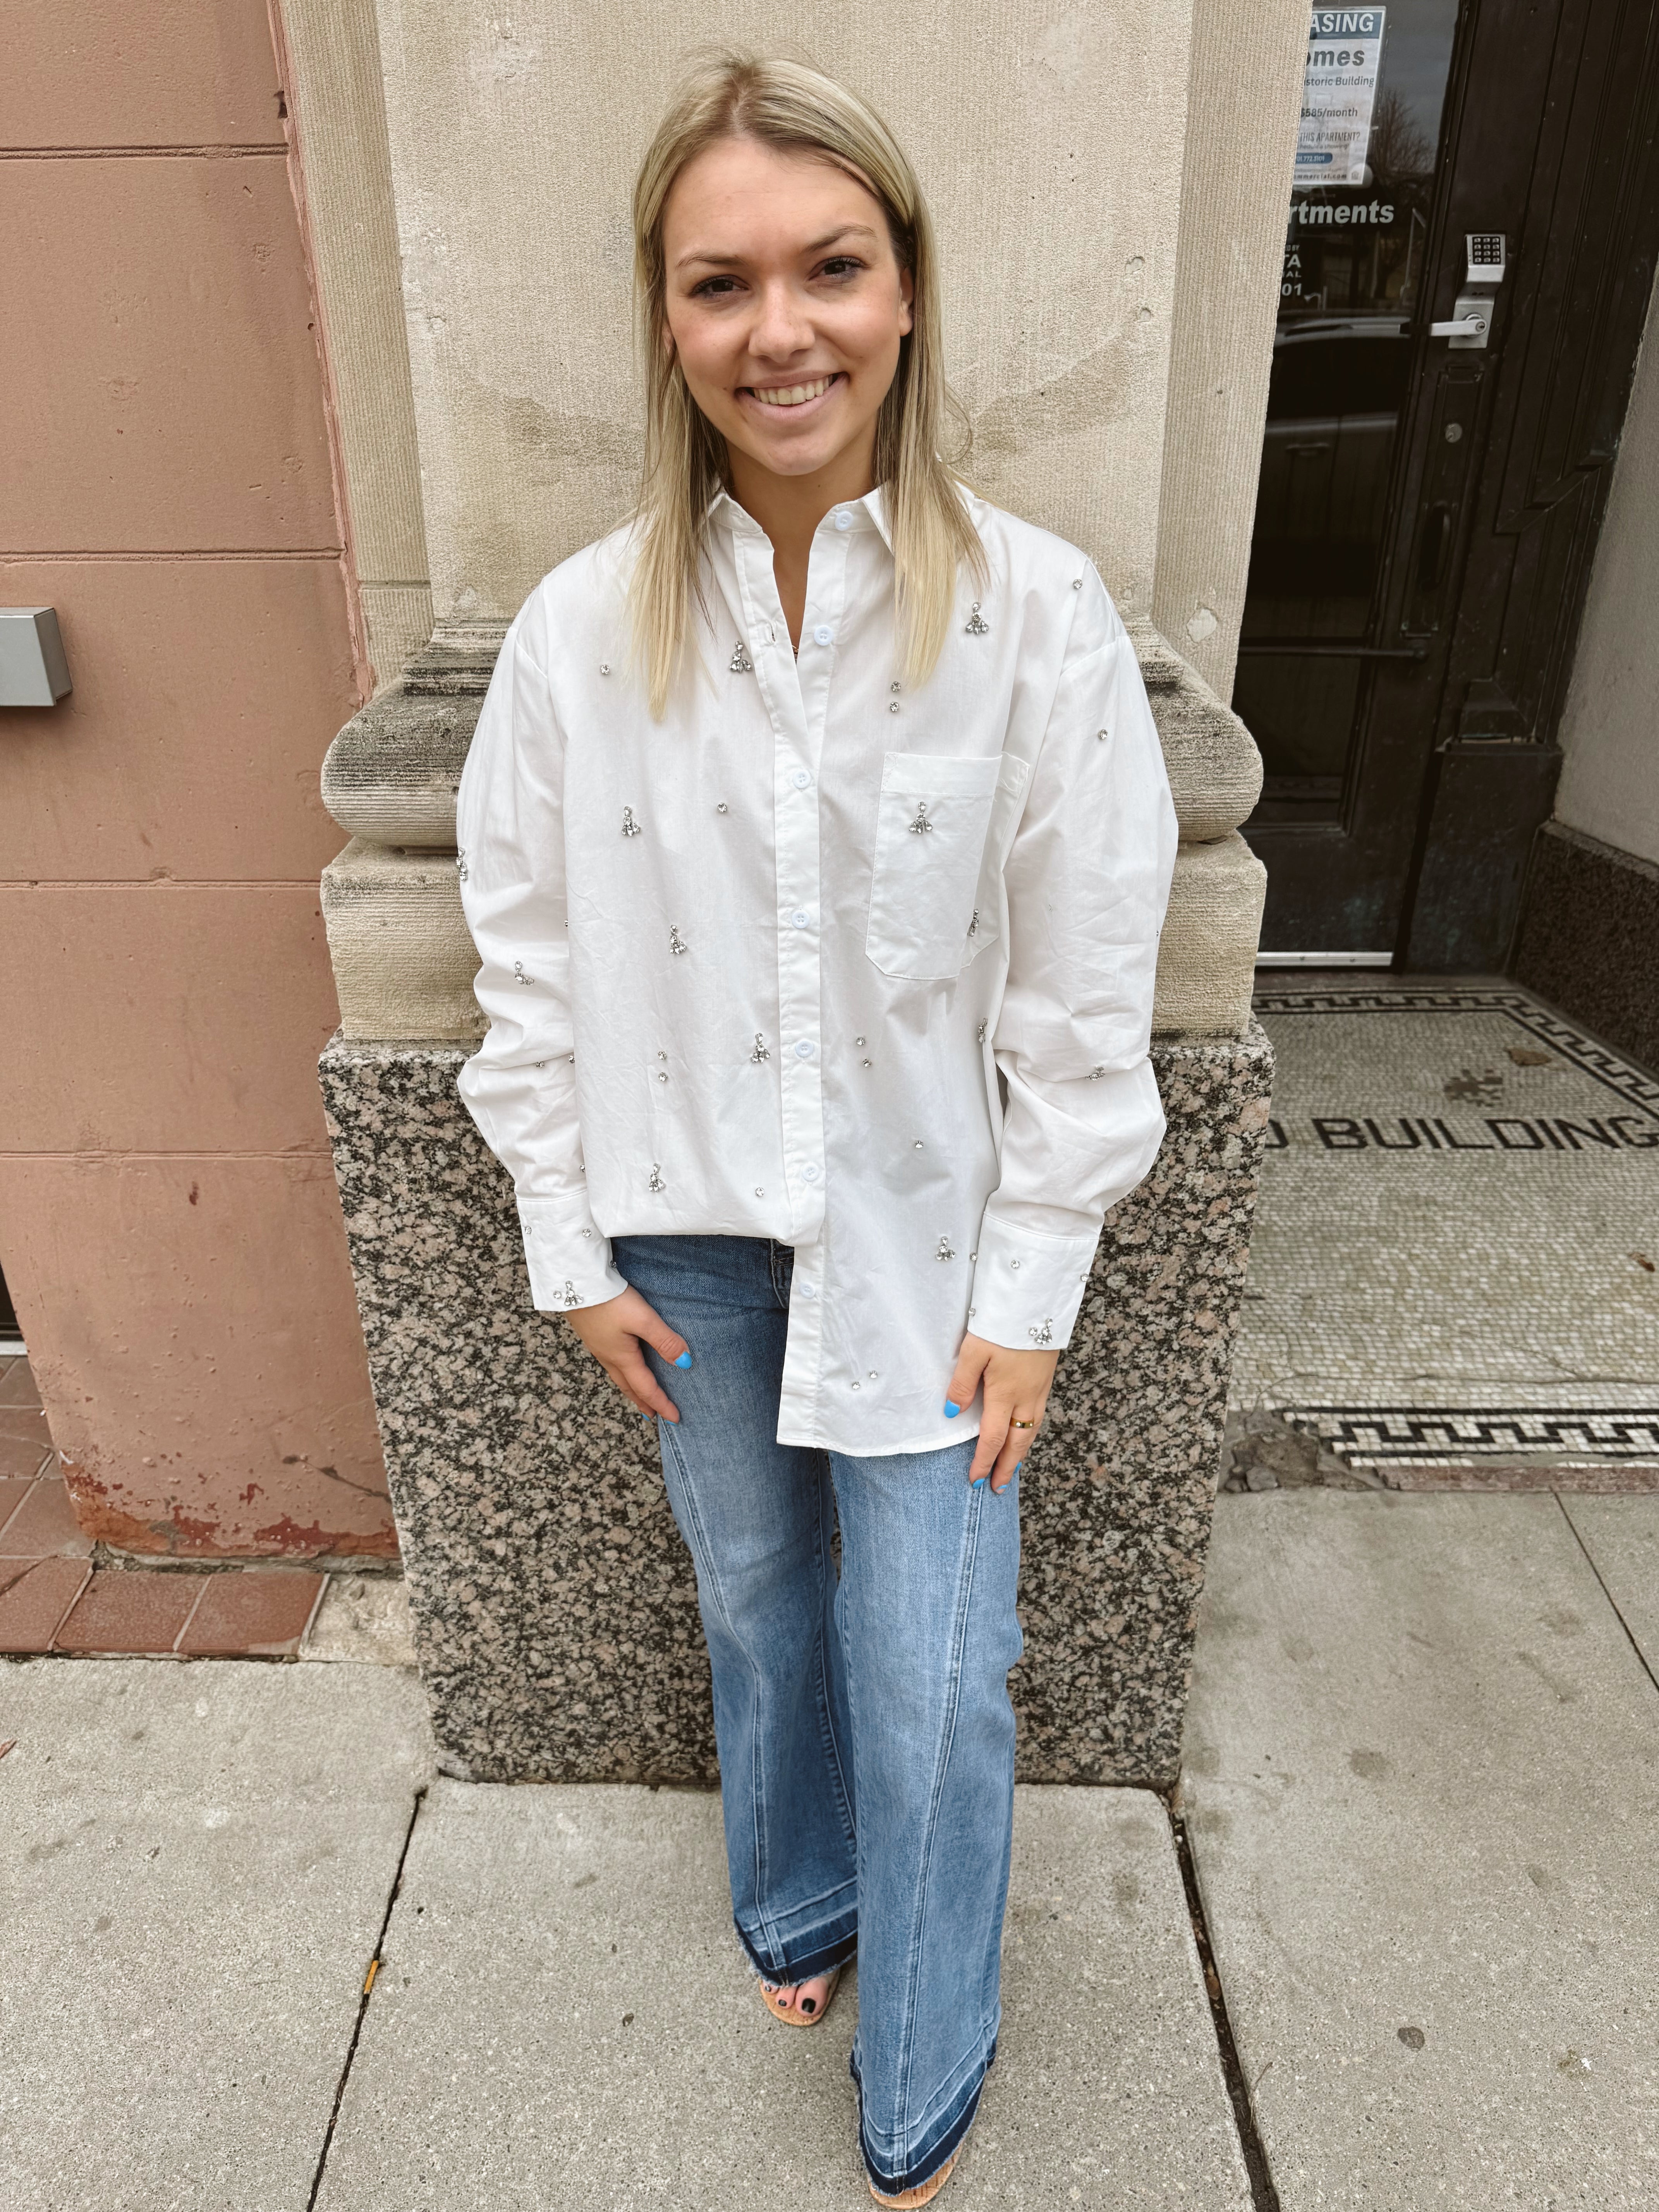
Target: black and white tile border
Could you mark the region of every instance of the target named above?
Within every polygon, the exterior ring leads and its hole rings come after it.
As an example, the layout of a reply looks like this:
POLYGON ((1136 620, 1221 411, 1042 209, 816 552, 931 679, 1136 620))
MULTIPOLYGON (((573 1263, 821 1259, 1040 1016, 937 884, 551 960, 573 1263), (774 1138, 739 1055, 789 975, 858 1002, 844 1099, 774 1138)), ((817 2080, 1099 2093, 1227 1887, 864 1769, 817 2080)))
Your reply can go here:
POLYGON ((1520 1455, 1659 1463, 1659 1409, 1419 1408, 1311 1405, 1277 1408, 1281 1419, 1293 1428, 1315 1435, 1327 1449, 1355 1466, 1445 1465, 1520 1455))

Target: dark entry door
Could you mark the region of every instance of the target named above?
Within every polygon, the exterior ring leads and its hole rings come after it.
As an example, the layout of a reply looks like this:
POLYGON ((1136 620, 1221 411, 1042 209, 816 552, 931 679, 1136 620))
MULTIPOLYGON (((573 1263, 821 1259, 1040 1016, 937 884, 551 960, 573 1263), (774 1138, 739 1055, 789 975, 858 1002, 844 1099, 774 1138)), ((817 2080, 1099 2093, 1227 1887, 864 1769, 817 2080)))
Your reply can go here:
POLYGON ((1504 964, 1531 836, 1549 809, 1559 761, 1554 736, 1659 245, 1659 3, 1648 0, 1389 0, 1386 8, 1314 9, 1303 137, 1291 214, 1235 705, 1261 744, 1267 773, 1261 803, 1243 831, 1268 868, 1266 949, 1390 956, 1414 968, 1471 971, 1504 964))

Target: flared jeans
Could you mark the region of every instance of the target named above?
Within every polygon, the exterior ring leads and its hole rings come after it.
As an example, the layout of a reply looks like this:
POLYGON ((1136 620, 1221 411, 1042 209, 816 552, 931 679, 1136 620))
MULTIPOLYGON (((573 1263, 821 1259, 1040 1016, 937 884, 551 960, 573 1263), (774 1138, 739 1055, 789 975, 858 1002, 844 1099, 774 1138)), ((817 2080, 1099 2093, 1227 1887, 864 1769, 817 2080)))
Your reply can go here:
POLYGON ((974 1440, 933 1452, 859 1457, 776 1443, 793 1252, 769 1239, 682 1236, 615 1239, 617 1268, 691 1347, 689 1371, 647 1354, 681 1420, 658 1422, 668 1497, 694 1561, 709 1656, 734 1923, 755 1969, 772 1984, 794 1984, 857 1958, 858 2022, 852 2053, 865 2161, 877 2188, 893 2195, 927 2181, 950 2156, 970 2125, 999 2033, 1000 1946, 1011 1844, 1015 1726, 1006 1680, 1023 1647, 1015 1610, 1018 1558, 1018 1478, 999 1496, 967 1480, 974 1440))

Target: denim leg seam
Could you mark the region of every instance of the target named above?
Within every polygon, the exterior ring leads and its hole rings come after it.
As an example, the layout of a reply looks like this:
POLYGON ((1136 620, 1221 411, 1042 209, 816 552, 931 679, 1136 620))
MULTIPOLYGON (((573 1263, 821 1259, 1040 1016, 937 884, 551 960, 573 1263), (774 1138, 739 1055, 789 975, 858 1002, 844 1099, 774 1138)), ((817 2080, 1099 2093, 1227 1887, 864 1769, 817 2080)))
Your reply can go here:
MULTIPOLYGON (((714 1564, 713 1551, 699 1513, 690 1474, 671 1425, 659 1419, 659 1426, 679 1468, 686 1512, 696 1534, 699 1559, 706 1565, 708 1582, 722 1619, 738 1649, 742 1650, 756 1683, 756 1709, 757 1724, 764 1684, 762 1670, 755 1665, 736 1629, 714 1564)), ((751 1760, 751 1797, 755 1811, 756 1911, 770 1948, 778 1948, 766 1900, 768 1897, 765 1857, 765 1799, 759 1752, 761 1732, 758 1723, 752 1732, 751 1760)))
POLYGON ((963 1658, 983 1498, 977 1487, 971 1497, 969 1534, 960 1567, 956 1620, 953 1624, 949 1706, 930 1796, 910 1946, 910 1972, 906 2000, 905 2035, 898 2109, 905 2117, 905 2142, 908 2148, 912 2130, 909 2118, 910 2082, 914 2053, 913 2027, 918 2004, 922 1942, 939 1804, 949 1765, 960 1698, 963 1658))
MULTIPOLYGON (((815 1644, 816 1653, 815 1688, 821 1728, 836 1784, 836 1796, 849 1845, 853 1847, 856 1863, 856 1825, 853 1814, 853 1799, 848 1784, 842 1747, 836 1735, 833 1714, 828 1692, 828 1655, 825 1649, 826 1626, 823 1607, 820 1605, 815 1644)), ((823 1486, 821 1482, 818 1496, 818 1556, 821 1583, 827 1583, 832 1565, 825 1528, 823 1486)))

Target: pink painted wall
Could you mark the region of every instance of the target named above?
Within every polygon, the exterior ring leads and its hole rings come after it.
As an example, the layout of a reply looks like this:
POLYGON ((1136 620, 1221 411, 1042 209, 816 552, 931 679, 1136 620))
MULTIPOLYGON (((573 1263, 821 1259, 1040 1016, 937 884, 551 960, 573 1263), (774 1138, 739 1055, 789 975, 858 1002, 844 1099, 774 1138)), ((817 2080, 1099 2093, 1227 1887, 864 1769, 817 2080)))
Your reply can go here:
POLYGON ((62 0, 9 13, 0 88, 0 604, 58 607, 76 690, 52 712, 0 708, 0 935, 8 984, 0 1060, 0 1255, 83 1527, 130 1549, 198 1555, 386 1554, 396 1548, 314 1066, 337 1018, 316 881, 341 841, 316 795, 322 753, 362 699, 312 303, 289 179, 266 0, 62 0))

